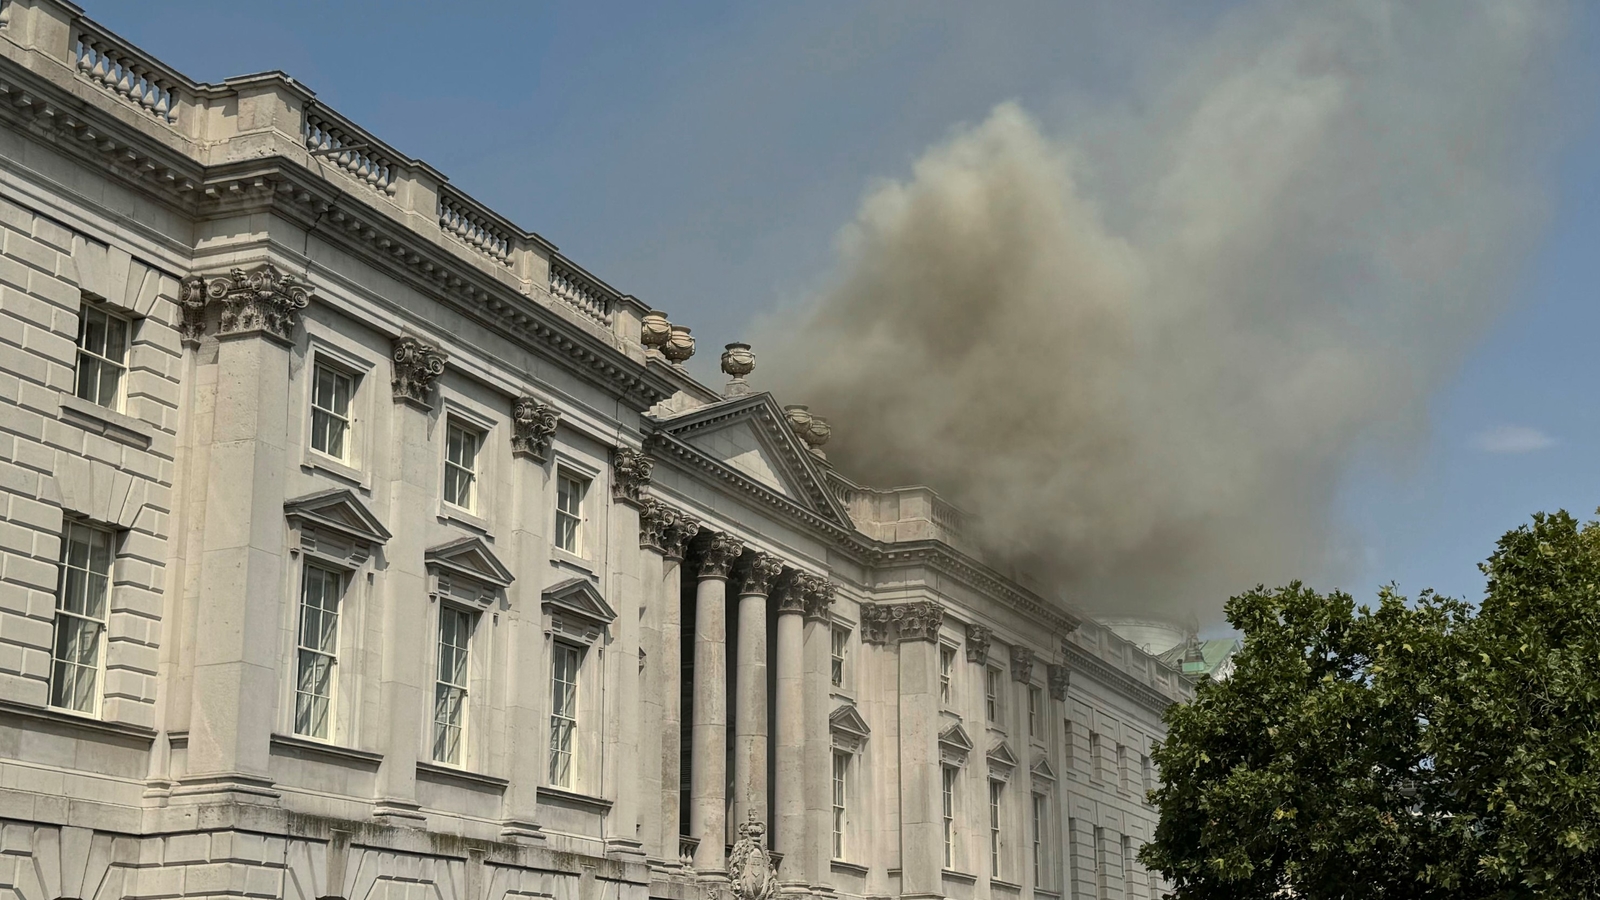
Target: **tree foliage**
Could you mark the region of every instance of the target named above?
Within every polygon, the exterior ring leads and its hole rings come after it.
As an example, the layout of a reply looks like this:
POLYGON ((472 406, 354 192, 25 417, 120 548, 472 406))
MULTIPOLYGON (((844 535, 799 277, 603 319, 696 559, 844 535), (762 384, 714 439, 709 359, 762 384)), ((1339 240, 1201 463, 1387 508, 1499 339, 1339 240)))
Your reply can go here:
POLYGON ((1359 606, 1345 593, 1318 594, 1298 583, 1274 590, 1259 588, 1229 601, 1228 621, 1245 636, 1231 679, 1199 684, 1195 700, 1167 711, 1168 739, 1153 753, 1163 779, 1152 795, 1161 813, 1154 840, 1140 853, 1144 863, 1168 876, 1179 898, 1487 898, 1600 897, 1600 522, 1582 525, 1562 511, 1506 534, 1483 569, 1488 577, 1485 597, 1477 607, 1427 592, 1413 602, 1385 589, 1374 607, 1359 606))

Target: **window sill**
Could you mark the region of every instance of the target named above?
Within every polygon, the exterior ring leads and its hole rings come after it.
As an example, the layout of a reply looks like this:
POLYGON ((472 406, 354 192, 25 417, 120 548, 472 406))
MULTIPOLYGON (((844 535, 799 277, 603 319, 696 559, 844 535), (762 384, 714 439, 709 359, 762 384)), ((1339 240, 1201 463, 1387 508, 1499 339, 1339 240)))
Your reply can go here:
POLYGON ((476 790, 487 790, 495 792, 503 792, 509 784, 509 780, 485 774, 473 772, 445 764, 419 761, 416 765, 417 777, 426 777, 437 781, 454 782, 461 786, 476 790))
POLYGON ((597 565, 592 561, 556 547, 552 546, 550 552, 550 561, 553 567, 571 569, 591 578, 597 578, 597 565))
POLYGON ((83 714, 53 707, 37 707, 0 698, 0 718, 10 719, 27 718, 69 731, 78 732, 75 736, 84 737, 95 735, 135 742, 139 745, 148 748, 157 734, 156 730, 133 725, 106 721, 83 714))
POLYGON ((441 522, 457 524, 480 533, 486 536, 490 535, 490 524, 487 520, 472 512, 441 501, 438 513, 438 518, 441 522))
POLYGON ((142 450, 147 450, 153 443, 157 430, 148 423, 130 416, 90 402, 63 391, 59 395, 59 406, 64 420, 84 430, 142 450))
POLYGON ((1006 881, 1002 879, 991 877, 989 883, 991 887, 998 887, 1015 891, 1021 891, 1021 884, 1006 881))
POLYGON ((849 874, 864 878, 868 873, 868 867, 837 859, 830 860, 830 871, 846 874, 849 874))
POLYGON ((975 875, 947 868, 941 870, 942 877, 967 885, 975 885, 977 880, 975 875))
POLYGON ((549 786, 538 786, 537 791, 538 802, 542 805, 549 802, 553 805, 563 805, 600 815, 609 812, 613 804, 609 800, 549 786))
POLYGON ((354 763, 365 768, 376 769, 382 762, 384 757, 381 753, 340 746, 313 738, 282 734, 273 734, 270 738, 271 747, 291 755, 316 758, 320 757, 322 761, 329 761, 341 763, 354 763))
POLYGON ((301 464, 302 470, 308 472, 320 472, 358 488, 369 495, 371 490, 370 484, 364 472, 343 462, 314 450, 307 450, 301 464))

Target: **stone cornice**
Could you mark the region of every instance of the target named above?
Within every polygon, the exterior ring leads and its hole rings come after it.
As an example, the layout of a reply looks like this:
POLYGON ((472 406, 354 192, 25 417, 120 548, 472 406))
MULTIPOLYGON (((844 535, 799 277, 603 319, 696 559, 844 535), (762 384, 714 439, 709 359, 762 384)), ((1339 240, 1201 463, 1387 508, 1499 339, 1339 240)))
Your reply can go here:
POLYGON ((1109 686, 1117 689, 1154 712, 1160 713, 1173 704, 1181 701, 1163 693, 1158 689, 1139 680, 1071 642, 1063 641, 1062 648, 1067 668, 1083 672, 1109 686))

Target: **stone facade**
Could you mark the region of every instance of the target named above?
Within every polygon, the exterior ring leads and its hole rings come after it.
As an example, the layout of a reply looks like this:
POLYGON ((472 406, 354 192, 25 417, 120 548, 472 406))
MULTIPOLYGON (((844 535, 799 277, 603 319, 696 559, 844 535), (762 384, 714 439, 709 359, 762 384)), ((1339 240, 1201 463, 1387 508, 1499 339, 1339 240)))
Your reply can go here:
POLYGON ((724 391, 697 384, 679 365, 695 351, 689 330, 620 292, 275 73, 198 85, 138 51, 59 0, 0 0, 0 598, 0 887, 25 900, 210 897, 634 900, 712 896, 1151 897, 1159 892, 1131 856, 1155 821, 1142 799, 1161 709, 1189 691, 1181 675, 1050 596, 986 565, 962 535, 961 513, 924 488, 878 491, 852 483, 825 460, 826 421, 750 387, 751 348, 730 345, 724 391))

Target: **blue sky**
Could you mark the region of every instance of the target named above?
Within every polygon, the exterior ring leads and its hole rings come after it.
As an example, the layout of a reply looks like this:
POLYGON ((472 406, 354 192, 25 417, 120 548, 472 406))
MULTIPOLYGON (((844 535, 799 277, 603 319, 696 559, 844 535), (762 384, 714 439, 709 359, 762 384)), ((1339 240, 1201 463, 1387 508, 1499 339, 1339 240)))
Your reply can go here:
MULTIPOLYGON (((249 4, 158 0, 136 5, 88 3, 87 14, 197 80, 281 68, 317 92, 321 99, 403 151, 432 163, 463 188, 608 279, 693 327, 704 351, 744 337, 754 317, 797 301, 816 288, 833 261, 835 236, 879 179, 903 177, 923 151, 1003 101, 1018 100, 1044 122, 1065 129, 1081 112, 1131 103, 1233 4, 1223 2, 982 4, 809 2, 800 4, 662 3, 350 3, 293 1, 249 4)), ((1559 103, 1566 126, 1550 190, 1554 213, 1519 283, 1519 298, 1432 401, 1424 435, 1410 453, 1370 452, 1348 473, 1337 510, 1351 559, 1341 585, 1364 597, 1385 581, 1473 597, 1482 586, 1475 567, 1499 535, 1535 510, 1562 507, 1587 514, 1600 504, 1600 421, 1592 398, 1600 382, 1591 359, 1600 319, 1595 297, 1600 272, 1600 129, 1595 120, 1593 62, 1600 43, 1600 4, 1582 4, 1571 22, 1572 57, 1559 103)))

